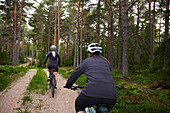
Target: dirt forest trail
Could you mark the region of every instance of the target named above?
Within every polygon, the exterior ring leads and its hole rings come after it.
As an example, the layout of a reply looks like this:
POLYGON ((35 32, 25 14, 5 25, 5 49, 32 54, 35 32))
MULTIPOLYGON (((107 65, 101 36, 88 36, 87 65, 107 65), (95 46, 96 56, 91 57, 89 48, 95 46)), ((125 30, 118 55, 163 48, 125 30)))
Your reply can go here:
MULTIPOLYGON (((27 103, 27 104, 23 106, 22 103, 22 99, 25 95, 26 90, 31 80, 36 73, 37 71, 37 69, 30 69, 25 75, 17 80, 11 84, 11 86, 2 92, 0 92, 0 113, 14 113, 19 112, 16 108, 20 108, 20 111, 22 111, 22 112, 26 110, 31 113, 71 113, 75 113, 75 100, 78 95, 77 91, 67 90, 69 89, 64 89, 63 86, 65 85, 66 81, 62 76, 58 74, 58 82, 57 86, 58 88, 55 92, 55 96, 53 99, 51 96, 51 90, 47 91, 45 95, 38 94, 32 93, 30 95, 31 99, 33 100, 32 103, 27 103)), ((43 69, 46 73, 47 75, 47 69, 43 69)))
MULTIPOLYGON (((47 108, 40 112, 48 113, 46 112, 57 113, 75 113, 75 109, 74 104, 75 106, 75 100, 78 95, 79 94, 75 91, 70 90, 66 89, 63 88, 64 84, 65 86, 66 80, 67 79, 64 79, 60 74, 56 75, 58 76, 58 80, 57 87, 58 88, 55 92, 55 95, 53 99, 50 94, 49 92, 47 96, 46 94, 47 97, 45 98, 47 99, 45 104, 47 105, 45 106, 49 106, 47 108)), ((47 69, 45 69, 44 70, 47 74, 47 69)))
POLYGON ((15 109, 19 107, 20 107, 20 103, 18 103, 23 97, 27 87, 29 84, 29 83, 34 75, 36 74, 37 70, 35 69, 30 69, 26 74, 26 75, 20 78, 16 81, 11 84, 10 88, 5 90, 5 91, 0 93, 0 113, 11 113, 15 112, 15 109))

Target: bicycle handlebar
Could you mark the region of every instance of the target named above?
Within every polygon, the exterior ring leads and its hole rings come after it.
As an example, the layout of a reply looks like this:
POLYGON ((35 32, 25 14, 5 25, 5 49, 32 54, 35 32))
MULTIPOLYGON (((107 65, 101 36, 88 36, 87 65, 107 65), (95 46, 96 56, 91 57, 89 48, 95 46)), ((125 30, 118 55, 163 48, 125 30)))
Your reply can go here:
MULTIPOLYGON (((84 88, 84 86, 73 86, 70 88, 67 89, 76 90, 78 89, 76 88, 84 88)), ((64 86, 64 88, 66 88, 68 87, 64 86)))

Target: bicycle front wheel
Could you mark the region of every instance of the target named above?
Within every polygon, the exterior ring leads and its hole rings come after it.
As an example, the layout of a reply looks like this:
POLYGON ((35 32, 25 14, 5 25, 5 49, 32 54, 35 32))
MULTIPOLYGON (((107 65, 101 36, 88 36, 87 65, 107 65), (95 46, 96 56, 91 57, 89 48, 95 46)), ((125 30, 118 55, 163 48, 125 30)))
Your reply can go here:
POLYGON ((52 84, 51 90, 52 94, 52 97, 54 97, 55 89, 55 77, 53 75, 52 84))

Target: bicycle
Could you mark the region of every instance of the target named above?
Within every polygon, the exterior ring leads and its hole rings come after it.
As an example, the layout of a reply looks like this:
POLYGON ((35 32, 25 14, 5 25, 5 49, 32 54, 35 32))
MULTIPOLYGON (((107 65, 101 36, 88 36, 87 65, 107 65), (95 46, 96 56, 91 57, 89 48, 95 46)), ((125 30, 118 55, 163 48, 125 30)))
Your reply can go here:
POLYGON ((49 89, 51 88, 52 97, 54 98, 55 89, 56 81, 55 76, 53 72, 54 72, 54 69, 51 69, 49 72, 50 76, 50 80, 49 89))
MULTIPOLYGON (((108 109, 107 109, 105 104, 98 104, 97 106, 96 113, 109 113, 108 109)), ((79 88, 84 88, 84 86, 71 86, 73 87, 69 89, 73 90, 77 90, 79 88)), ((93 113, 93 112, 91 107, 87 107, 85 111, 87 112, 85 113, 93 113)), ((67 88, 65 85, 64 88, 67 88)))

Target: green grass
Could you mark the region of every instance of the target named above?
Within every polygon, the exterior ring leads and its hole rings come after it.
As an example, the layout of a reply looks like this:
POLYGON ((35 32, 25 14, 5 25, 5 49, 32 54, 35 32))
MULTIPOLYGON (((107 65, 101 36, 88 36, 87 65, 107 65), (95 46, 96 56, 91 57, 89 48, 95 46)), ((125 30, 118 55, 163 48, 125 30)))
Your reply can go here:
MULTIPOLYGON (((111 113, 169 113, 170 109, 170 90, 168 89, 157 90, 155 89, 150 88, 151 83, 152 83, 155 81, 163 81, 167 83, 167 85, 170 79, 167 72, 161 72, 149 73, 151 72, 144 70, 146 71, 141 71, 140 73, 136 74, 130 74, 128 78, 126 78, 122 77, 121 73, 113 72, 112 73, 113 79, 114 79, 117 90, 117 96, 118 94, 117 102, 114 107, 110 112, 111 113)), ((59 72, 64 78, 68 79, 74 70, 70 68, 61 68, 60 67, 59 72)), ((81 85, 85 85, 86 81, 86 77, 83 75, 79 77, 79 78, 76 82, 76 84, 81 85)))
POLYGON ((5 65, 0 65, 0 91, 2 91, 9 86, 12 82, 16 80, 20 77, 25 75, 29 68, 27 67, 23 67, 15 66, 17 67, 13 66, 5 65))
POLYGON ((42 68, 39 68, 36 74, 31 81, 28 87, 27 88, 28 91, 33 91, 39 94, 45 94, 45 93, 48 89, 48 83, 46 82, 47 78, 46 74, 42 68))
MULTIPOLYGON (((58 72, 60 75, 61 73, 63 77, 67 79, 71 76, 70 75, 74 72, 74 69, 70 68, 60 68, 58 72)), ((79 85, 80 86, 84 86, 86 83, 86 76, 85 75, 81 75, 76 81, 75 83, 79 85)))
POLYGON ((22 105, 25 105, 26 102, 32 102, 32 100, 30 96, 24 96, 22 100, 23 100, 22 105))

